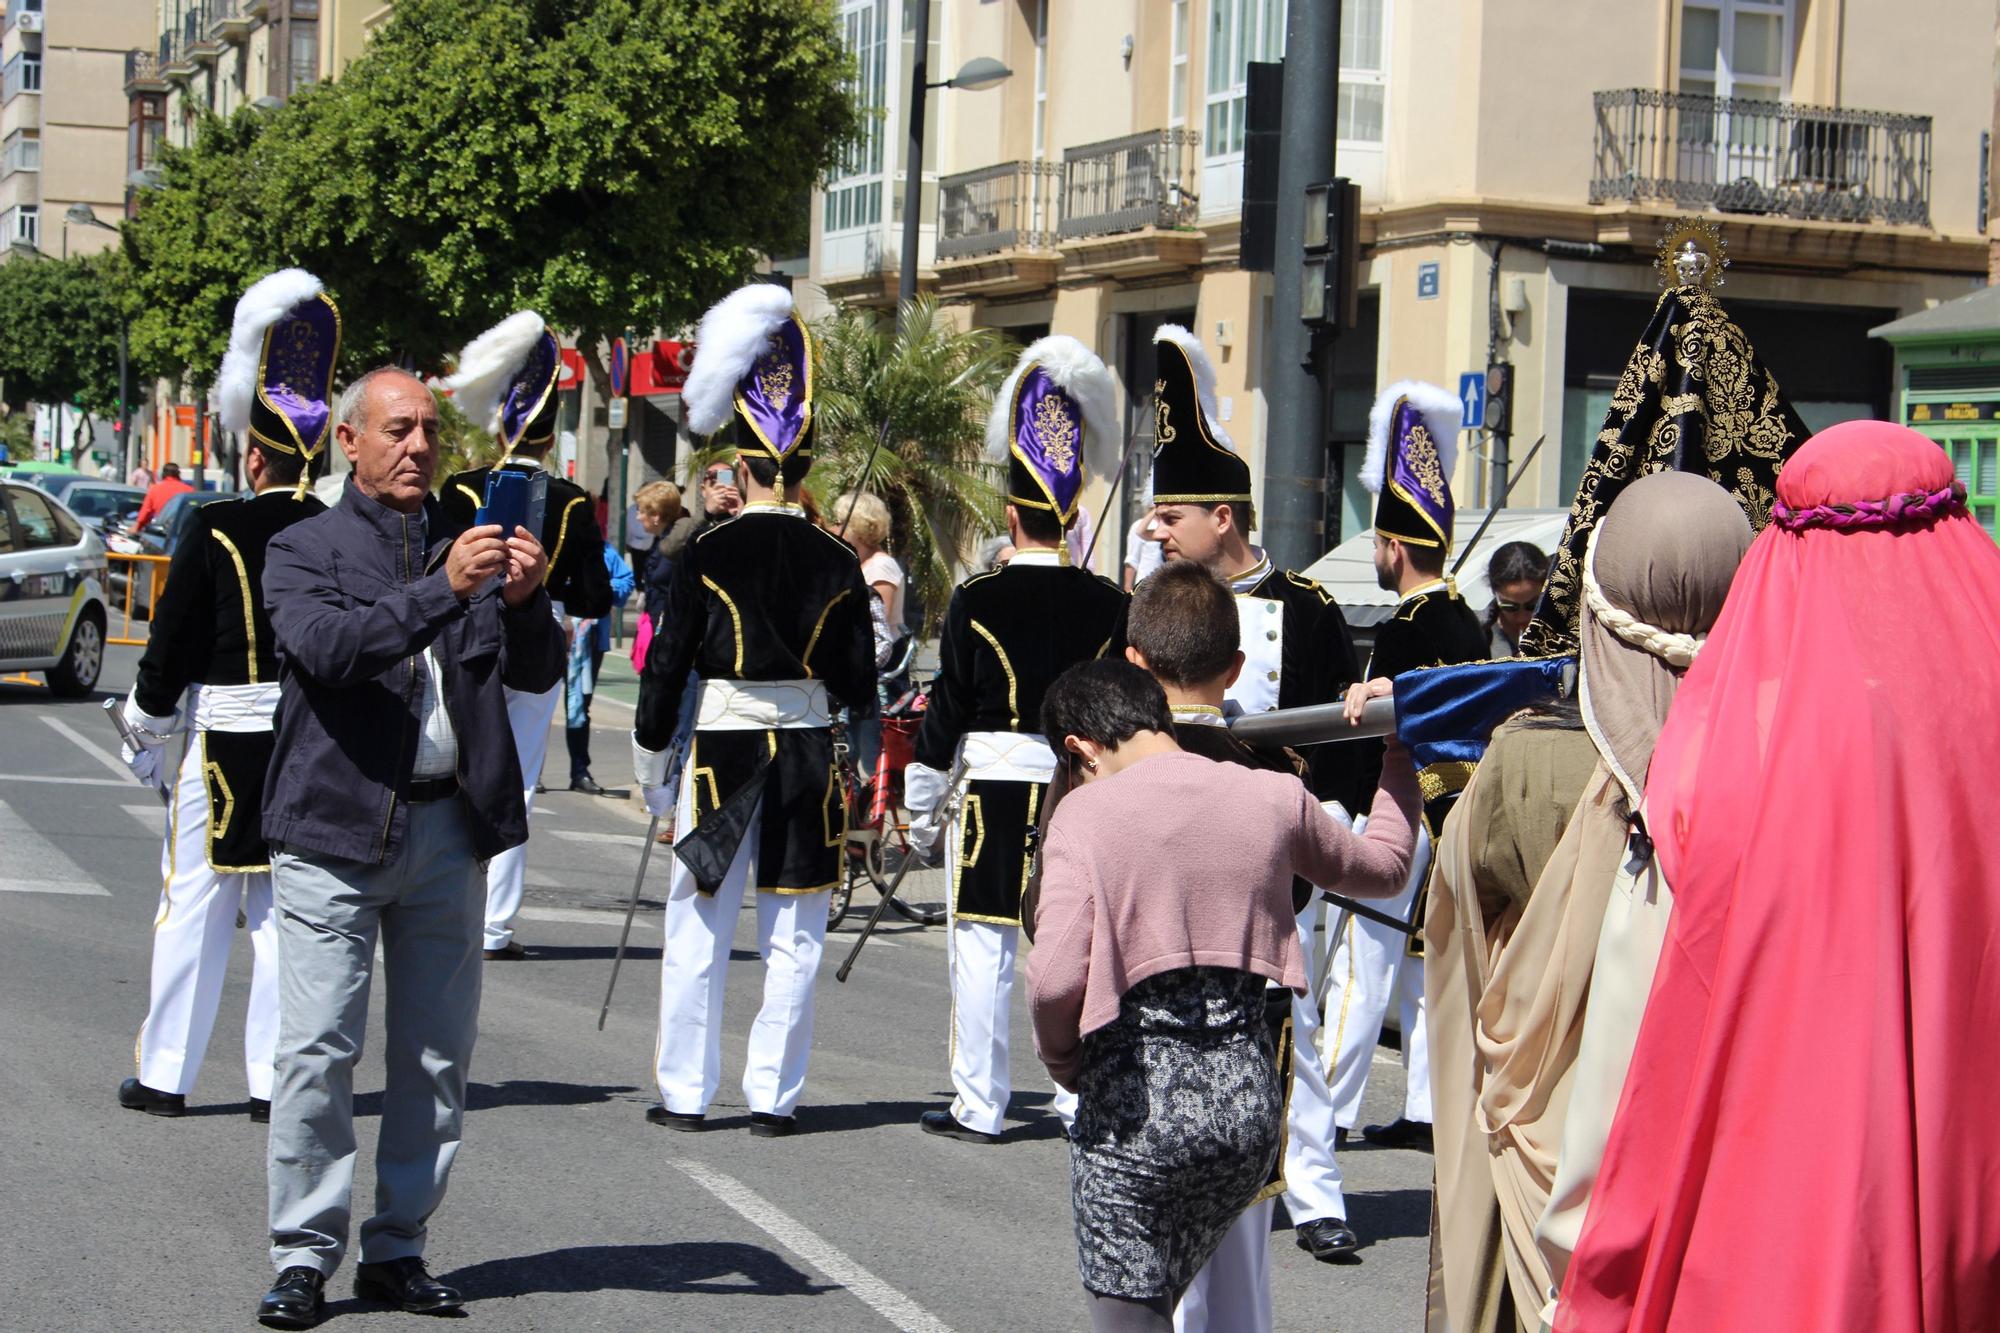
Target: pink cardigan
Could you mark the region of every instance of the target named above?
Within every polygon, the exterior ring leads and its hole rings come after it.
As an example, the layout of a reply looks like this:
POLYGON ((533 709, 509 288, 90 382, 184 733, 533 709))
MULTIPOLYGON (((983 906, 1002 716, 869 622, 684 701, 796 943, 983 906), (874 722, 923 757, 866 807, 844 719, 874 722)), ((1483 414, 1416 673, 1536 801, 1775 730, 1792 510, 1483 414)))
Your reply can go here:
POLYGON ((1411 865, 1418 794, 1408 752, 1391 741, 1365 834, 1355 835, 1325 812, 1295 776, 1220 763, 1186 752, 1155 756, 1067 793, 1050 821, 1034 942, 1028 961, 1029 994, 1038 1053, 1058 1085, 1074 1089, 1084 1036, 1116 1019, 1125 990, 1149 976, 1195 965, 1246 970, 1305 993, 1307 982, 1291 902, 1293 876, 1353 897, 1390 897, 1403 887, 1411 865))

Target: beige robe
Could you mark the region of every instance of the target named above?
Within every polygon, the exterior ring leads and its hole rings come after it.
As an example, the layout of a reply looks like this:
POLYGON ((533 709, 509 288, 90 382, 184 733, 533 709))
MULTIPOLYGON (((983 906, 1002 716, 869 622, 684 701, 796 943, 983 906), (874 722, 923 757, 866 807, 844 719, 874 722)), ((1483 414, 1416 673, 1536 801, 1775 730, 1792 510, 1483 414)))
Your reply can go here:
POLYGON ((1437 1182, 1428 1319, 1430 1333, 1534 1333, 1551 1276, 1534 1240, 1553 1180, 1603 909, 1626 841, 1618 785, 1585 733, 1512 723, 1501 727, 1442 833, 1431 883, 1425 937, 1437 1182))

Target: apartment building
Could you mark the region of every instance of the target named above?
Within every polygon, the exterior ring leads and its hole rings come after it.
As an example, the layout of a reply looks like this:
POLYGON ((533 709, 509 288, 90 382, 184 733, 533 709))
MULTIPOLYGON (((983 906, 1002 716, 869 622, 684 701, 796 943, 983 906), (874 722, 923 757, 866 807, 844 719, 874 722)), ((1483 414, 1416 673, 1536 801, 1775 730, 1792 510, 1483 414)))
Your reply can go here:
MULTIPOLYGON (((1515 505, 1567 505, 1619 372, 1657 291, 1654 248, 1672 218, 1697 211, 1719 222, 1733 258, 1723 296, 1811 425, 1890 412, 1893 398, 1889 350, 1868 329, 1971 291, 1987 275, 1985 135, 1992 125, 1994 9, 1982 0, 1343 0, 1336 172, 1361 184, 1365 287, 1359 326, 1340 337, 1329 453, 1328 543, 1367 526, 1356 474, 1374 386, 1413 376, 1448 385, 1498 359, 1515 366, 1514 459, 1544 440, 1508 500, 1515 505)), ((926 129, 919 278, 969 324, 1078 336, 1119 373, 1131 430, 1146 431, 1153 328, 1170 319, 1198 331, 1218 360, 1220 410, 1261 478, 1271 278, 1239 267, 1248 63, 1283 57, 1286 0, 931 0, 930 80, 943 80, 973 56, 998 58, 1013 74, 992 91, 932 90, 926 129)), ((808 280, 826 300, 888 306, 896 293, 915 0, 837 0, 864 100, 883 116, 816 197, 808 280)), ((1484 436, 1468 432, 1454 486, 1466 503, 1485 500, 1484 436)), ((1144 496, 1142 462, 1127 494, 1144 496)))
POLYGON ((153 0, 7 0, 0 18, 0 261, 31 257, 34 252, 56 257, 100 250, 117 241, 109 226, 119 216, 123 202, 126 111, 118 90, 118 72, 127 46, 151 33, 153 0), (94 226, 82 209, 105 226, 94 226))

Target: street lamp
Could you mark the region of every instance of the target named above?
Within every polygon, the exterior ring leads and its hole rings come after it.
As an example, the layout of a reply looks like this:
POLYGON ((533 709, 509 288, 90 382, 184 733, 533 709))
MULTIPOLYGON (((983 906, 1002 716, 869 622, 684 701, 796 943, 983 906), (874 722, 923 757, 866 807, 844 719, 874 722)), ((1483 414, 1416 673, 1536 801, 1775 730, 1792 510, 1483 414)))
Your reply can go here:
MULTIPOLYGON (((129 476, 134 464, 134 454, 130 436, 129 323, 121 307, 118 353, 119 400, 118 405, 118 432, 124 473, 129 476)), ((64 226, 64 250, 66 258, 68 229, 70 225, 89 226, 117 233, 119 228, 98 218, 89 203, 77 202, 69 206, 65 213, 64 226)))
POLYGON ((991 57, 976 57, 966 62, 954 77, 940 82, 927 82, 927 60, 930 14, 930 4, 922 0, 914 6, 914 55, 910 90, 908 162, 904 202, 904 222, 898 298, 897 321, 900 328, 904 310, 916 296, 923 146, 927 93, 932 88, 957 88, 969 91, 988 90, 1011 76, 1011 69, 991 57))

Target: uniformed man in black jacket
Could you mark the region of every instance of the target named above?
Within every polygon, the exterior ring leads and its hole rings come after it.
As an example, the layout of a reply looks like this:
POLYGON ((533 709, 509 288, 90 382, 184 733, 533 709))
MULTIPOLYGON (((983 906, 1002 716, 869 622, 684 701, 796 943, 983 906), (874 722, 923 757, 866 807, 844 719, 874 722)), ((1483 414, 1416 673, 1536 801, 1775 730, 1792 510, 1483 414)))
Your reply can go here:
POLYGON ((244 1034, 251 1119, 268 1120, 278 1022, 276 931, 261 809, 279 689, 274 640, 260 590, 267 544, 279 531, 325 508, 305 490, 306 474, 331 435, 331 384, 340 333, 339 313, 317 278, 294 268, 256 283, 240 301, 216 392, 223 426, 248 433, 244 462, 252 497, 200 506, 173 556, 124 717, 138 746, 126 745, 123 754, 141 780, 170 790, 161 910, 153 932, 150 1007, 136 1043, 137 1074, 119 1087, 120 1105, 162 1116, 183 1115, 216 1018, 239 906, 253 947, 252 984, 244 1034), (173 774, 162 765, 168 739, 179 732, 186 737, 173 774))
MULTIPOLYGON (((1256 522, 1249 466, 1235 451, 1216 413, 1214 367, 1197 339, 1179 326, 1166 325, 1156 333, 1154 521, 1168 559, 1199 563, 1234 593, 1245 665, 1226 693, 1232 715, 1340 701, 1357 675, 1351 636, 1339 607, 1316 581, 1280 567, 1248 540, 1256 522)), ((1296 1059, 1288 1110, 1286 1200, 1300 1246, 1322 1260, 1342 1257, 1359 1246, 1347 1222, 1342 1180, 1334 1155, 1335 1127, 1323 1067, 1316 1058, 1296 1059)), ((1372 769, 1350 744, 1314 747, 1308 754, 1309 784, 1322 802, 1338 802, 1347 812, 1365 809, 1372 792, 1372 769)), ((1299 1051, 1311 1054, 1320 1014, 1311 999, 1295 1000, 1293 1018, 1299 1051)), ((1320 902, 1303 904, 1298 925, 1309 962, 1320 902)))
POLYGON ((722 300, 700 322, 697 358, 682 393, 691 430, 709 436, 734 420, 745 501, 738 518, 702 529, 676 563, 669 616, 648 651, 634 729, 635 772, 650 811, 675 820, 675 861, 665 909, 657 1078, 663 1102, 646 1113, 653 1124, 699 1130, 719 1084, 724 983, 743 895, 755 892, 758 946, 767 970, 763 1004, 751 1031, 743 1088, 755 1136, 772 1137, 793 1133, 811 1045, 815 980, 842 855, 843 795, 833 764, 831 721, 836 707, 869 717, 877 705, 868 593, 851 547, 809 521, 798 499, 813 454, 812 342, 786 288, 755 283, 722 300), (667 772, 690 671, 699 678, 695 725, 678 792, 667 787, 667 772))
MULTIPOLYGON (((1004 568, 969 579, 954 592, 941 627, 939 671, 904 779, 914 841, 927 853, 941 837, 948 874, 953 1103, 920 1116, 925 1131, 971 1142, 998 1143, 1011 1093, 1009 1016, 1028 842, 1056 757, 1035 729, 1045 689, 1069 666, 1122 650, 1125 595, 1115 584, 1071 565, 1063 534, 1078 516, 1088 469, 1114 471, 1121 449, 1112 376, 1100 360, 1075 338, 1057 335, 1030 345, 996 395, 987 430, 987 460, 1007 468, 1007 524, 1016 553, 1004 568)), ((1075 1095, 1056 1089, 1056 1109, 1066 1121, 1074 1115, 1075 1095)))
MULTIPOLYGON (((1373 410, 1362 481, 1376 495, 1374 557, 1378 582, 1401 599, 1378 633, 1366 676, 1391 679, 1407 670, 1481 660, 1489 645, 1475 614, 1459 596, 1444 572, 1452 543, 1455 509, 1449 481, 1454 466, 1461 411, 1456 395, 1437 386, 1412 381, 1393 385, 1379 396, 1373 410)), ((1413 938, 1378 923, 1348 917, 1334 959, 1328 1011, 1343 1013, 1331 1085, 1337 1123, 1344 1133, 1356 1125, 1379 1031, 1390 1003, 1399 1003, 1406 1082, 1404 1113, 1388 1125, 1367 1127, 1363 1135, 1380 1146, 1429 1149, 1431 1112, 1421 959, 1412 954, 1413 938)), ((1405 919, 1428 874, 1431 839, 1471 773, 1470 763, 1427 767, 1419 776, 1425 815, 1409 883, 1401 896, 1382 905, 1382 911, 1405 919)), ((1357 743, 1339 747, 1379 758, 1379 746, 1357 743)))
MULTIPOLYGON (((573 482, 546 470, 547 456, 556 439, 560 347, 537 312, 519 311, 467 345, 449 382, 459 406, 477 425, 490 426, 507 455, 498 465, 473 469, 448 478, 439 492, 445 513, 456 525, 470 527, 486 498, 489 475, 497 471, 520 473, 547 487, 539 538, 548 556, 547 590, 559 617, 577 620, 597 619, 612 611, 612 591, 603 553, 604 539, 590 494, 573 482)), ((523 845, 497 855, 489 865, 484 957, 496 961, 523 957, 527 951, 512 935, 523 896, 527 847, 523 845)), ((543 695, 508 692, 508 708, 530 813, 546 755, 550 728, 562 695, 561 683, 543 695)))

